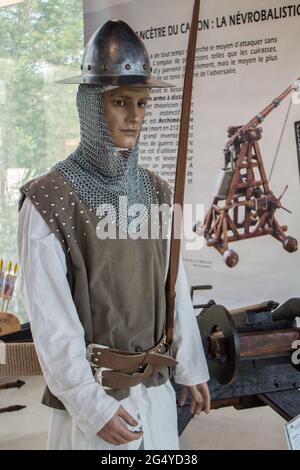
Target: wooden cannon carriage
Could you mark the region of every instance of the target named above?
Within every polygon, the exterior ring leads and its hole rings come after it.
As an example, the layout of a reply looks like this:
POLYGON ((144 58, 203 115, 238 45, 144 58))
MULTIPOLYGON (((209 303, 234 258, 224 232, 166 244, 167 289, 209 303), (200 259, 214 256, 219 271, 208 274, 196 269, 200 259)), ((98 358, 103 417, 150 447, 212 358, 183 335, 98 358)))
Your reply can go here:
MULTIPOLYGON (((269 301, 259 304, 233 310, 228 310, 224 307, 216 304, 212 301, 204 307, 198 318, 198 322, 211 378, 209 384, 212 401, 212 409, 228 406, 233 406, 237 409, 243 409, 266 405, 271 407, 287 421, 300 414, 300 325, 297 320, 300 315, 300 298, 293 298, 281 305, 273 301, 269 301)), ((191 418, 189 411, 189 403, 182 409, 178 408, 180 431, 184 429, 191 418)), ((179 387, 175 386, 177 393, 179 393, 179 387)))

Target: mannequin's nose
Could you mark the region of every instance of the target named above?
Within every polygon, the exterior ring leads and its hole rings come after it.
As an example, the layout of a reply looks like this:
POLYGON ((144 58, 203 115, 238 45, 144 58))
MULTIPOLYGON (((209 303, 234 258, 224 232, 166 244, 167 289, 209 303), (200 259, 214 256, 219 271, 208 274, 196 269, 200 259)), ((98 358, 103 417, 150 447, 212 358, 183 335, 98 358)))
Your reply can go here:
POLYGON ((133 122, 135 123, 139 121, 139 110, 137 106, 131 105, 128 112, 128 120, 129 122, 133 122))

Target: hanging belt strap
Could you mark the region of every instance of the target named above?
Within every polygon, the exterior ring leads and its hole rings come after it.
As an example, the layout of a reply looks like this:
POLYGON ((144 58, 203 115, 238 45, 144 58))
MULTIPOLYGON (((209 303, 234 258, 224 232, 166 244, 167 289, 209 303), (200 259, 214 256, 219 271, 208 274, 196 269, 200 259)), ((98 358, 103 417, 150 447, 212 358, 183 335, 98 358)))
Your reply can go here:
POLYGON ((164 367, 174 368, 178 362, 169 355, 169 351, 165 342, 166 338, 164 337, 159 344, 150 350, 141 353, 116 350, 95 345, 88 345, 88 355, 91 366, 97 382, 107 388, 118 390, 119 389, 129 388, 145 382, 149 378, 157 375, 164 367))
MULTIPOLYGON (((174 204, 179 205, 183 208, 186 170, 186 166, 188 147, 189 127, 194 67, 200 5, 200 0, 195 0, 194 4, 192 22, 189 37, 183 92, 180 126, 175 184, 174 191, 174 204)), ((166 283, 166 325, 167 343, 171 346, 173 339, 174 319, 175 297, 176 293, 175 288, 179 265, 180 249, 180 238, 174 238, 174 218, 173 216, 170 243, 170 253, 168 271, 166 283)), ((181 228, 178 224, 180 223, 177 219, 176 224, 176 233, 181 234, 181 228)))

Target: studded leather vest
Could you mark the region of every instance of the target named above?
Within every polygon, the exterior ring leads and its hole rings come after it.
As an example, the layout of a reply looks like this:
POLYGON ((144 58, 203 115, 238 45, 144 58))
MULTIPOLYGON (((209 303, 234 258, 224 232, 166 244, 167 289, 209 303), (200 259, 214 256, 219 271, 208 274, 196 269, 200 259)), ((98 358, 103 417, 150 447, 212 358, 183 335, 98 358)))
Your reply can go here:
MULTIPOLYGON (((86 345, 94 343, 125 351, 138 352, 151 349, 160 341, 165 331, 165 288, 164 283, 167 240, 162 238, 114 239, 98 239, 96 232, 99 219, 94 211, 81 201, 70 184, 58 171, 54 170, 43 176, 31 181, 20 188, 22 194, 21 203, 28 197, 59 241, 65 253, 67 268, 67 278, 80 321, 84 329, 86 345)), ((153 173, 149 172, 153 193, 153 202, 159 205, 171 203, 170 188, 166 182, 153 173)), ((148 378, 144 385, 148 387, 162 384, 170 377, 169 369, 165 368, 155 376, 148 378)), ((42 402, 53 408, 64 409, 63 404, 46 388, 42 402)), ((106 391, 119 400, 128 396, 129 390, 106 391)), ((159 216, 157 222, 161 230, 163 223, 168 223, 159 216)))

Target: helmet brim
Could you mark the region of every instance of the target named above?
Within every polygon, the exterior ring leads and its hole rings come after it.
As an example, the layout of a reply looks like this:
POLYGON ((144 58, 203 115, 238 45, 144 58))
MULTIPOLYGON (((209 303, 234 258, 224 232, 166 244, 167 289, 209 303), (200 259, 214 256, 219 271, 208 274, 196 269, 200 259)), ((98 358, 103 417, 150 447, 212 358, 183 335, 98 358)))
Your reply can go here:
POLYGON ((101 85, 124 86, 146 87, 153 88, 166 88, 175 87, 176 85, 160 80, 152 78, 148 79, 142 78, 138 76, 129 76, 103 77, 91 76, 85 77, 82 75, 72 77, 54 82, 60 84, 72 84, 95 85, 101 85))

